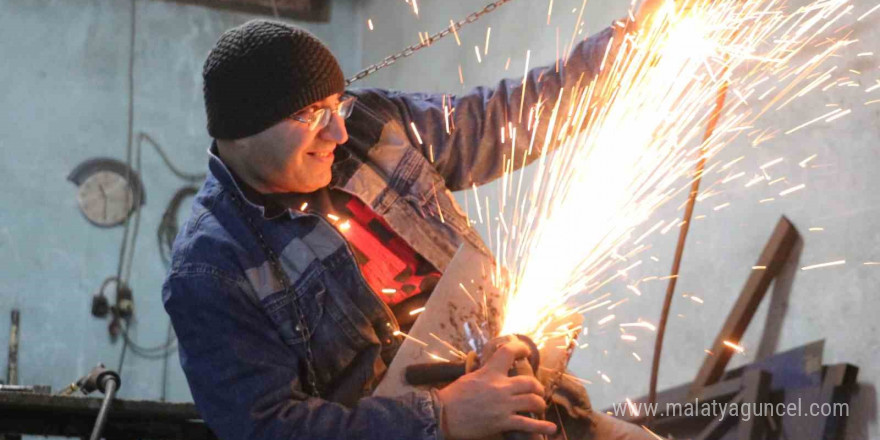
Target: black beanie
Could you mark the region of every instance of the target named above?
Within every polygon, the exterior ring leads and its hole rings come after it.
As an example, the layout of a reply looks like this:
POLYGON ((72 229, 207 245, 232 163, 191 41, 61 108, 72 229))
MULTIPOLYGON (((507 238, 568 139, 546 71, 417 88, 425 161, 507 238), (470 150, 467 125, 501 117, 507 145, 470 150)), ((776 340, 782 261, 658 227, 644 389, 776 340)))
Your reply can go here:
POLYGON ((208 56, 203 69, 204 92, 209 134, 216 139, 236 139, 249 136, 263 131, 304 107, 344 91, 345 79, 339 64, 328 48, 315 37, 303 29, 282 23, 262 20, 254 20, 224 32, 208 56))

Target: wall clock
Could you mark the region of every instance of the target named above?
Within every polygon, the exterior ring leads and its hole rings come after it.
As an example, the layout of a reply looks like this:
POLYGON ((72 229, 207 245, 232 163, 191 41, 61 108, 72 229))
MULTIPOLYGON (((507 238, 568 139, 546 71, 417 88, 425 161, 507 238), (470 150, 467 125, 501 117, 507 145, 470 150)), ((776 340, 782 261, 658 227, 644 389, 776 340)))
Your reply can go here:
POLYGON ((68 176, 68 180, 78 186, 77 199, 80 210, 89 222, 99 227, 108 228, 120 225, 137 209, 145 204, 145 196, 142 183, 137 173, 124 163, 115 159, 107 158, 94 158, 85 161, 76 167, 68 176))

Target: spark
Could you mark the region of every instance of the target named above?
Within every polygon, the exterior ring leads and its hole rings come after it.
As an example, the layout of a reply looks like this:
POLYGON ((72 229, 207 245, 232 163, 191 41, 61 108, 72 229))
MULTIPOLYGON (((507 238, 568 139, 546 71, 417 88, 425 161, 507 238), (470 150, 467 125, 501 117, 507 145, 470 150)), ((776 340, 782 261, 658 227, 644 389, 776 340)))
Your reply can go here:
POLYGON ((781 157, 766 163, 760 166, 760 169, 765 170, 765 169, 777 164, 783 162, 784 159, 781 157))
POLYGON ((641 292, 636 286, 632 285, 628 285, 627 288, 632 291, 632 292, 638 296, 641 296, 641 292))
POLYGON ((610 384, 611 383, 611 379, 605 374, 604 373, 600 375, 602 379, 606 382, 610 384))
POLYGON ((808 229, 812 232, 824 231, 824 228, 820 227, 812 227, 808 229))
POLYGON ((414 14, 418 17, 419 15, 419 9, 418 7, 417 0, 412 0, 412 6, 414 14))
POLYGON ((794 192, 801 190, 805 188, 805 184, 801 184, 785 190, 779 193, 779 196, 785 196, 794 192))
POLYGON ((640 322, 632 323, 628 323, 620 324, 619 326, 624 328, 631 327, 636 327, 645 328, 652 331, 656 331, 656 326, 647 322, 641 321, 640 322))
POLYGON ((596 323, 599 325, 603 325, 615 319, 615 315, 611 314, 613 315, 609 315, 601 319, 596 323))
MULTIPOLYGON (((635 33, 616 32, 604 50, 597 78, 584 78, 572 88, 559 92, 559 97, 542 96, 539 104, 526 111, 522 92, 519 113, 520 130, 530 127, 528 145, 511 146, 501 183, 502 192, 497 221, 484 223, 481 200, 474 191, 480 222, 490 228, 489 237, 498 237, 496 259, 510 277, 503 288, 506 300, 499 334, 525 334, 540 342, 554 318, 569 313, 584 313, 614 304, 608 299, 586 302, 611 283, 623 282, 632 293, 640 292, 637 284, 627 280, 627 273, 637 265, 628 259, 653 233, 684 225, 680 219, 669 222, 653 218, 658 209, 672 200, 677 206, 695 179, 713 171, 728 176, 721 181, 741 180, 746 174, 733 168, 740 158, 725 164, 718 159, 726 146, 747 133, 752 146, 824 121, 829 123, 846 114, 845 108, 822 109, 823 115, 793 128, 755 128, 763 115, 831 83, 850 81, 832 75, 838 53, 854 41, 833 36, 852 9, 849 0, 814 0, 812 4, 786 12, 777 0, 696 0, 686 10, 666 1, 651 21, 635 33), (513 177, 514 159, 526 161, 521 151, 534 152, 534 179, 523 182, 522 172, 513 177), (715 109, 720 91, 730 89, 732 98, 719 115, 715 109), (706 137, 700 136, 711 119, 717 122, 717 129, 706 137), (693 172, 699 162, 707 165, 700 174, 693 172)), ((743 184, 750 186, 766 180, 771 185, 788 180, 760 175, 743 184)), ((571 48, 580 30, 586 0, 572 29, 571 48)), ((761 166, 761 174, 786 160, 780 157, 761 166)), ((526 86, 531 52, 527 50, 522 86, 526 86)), ((705 199, 722 192, 712 186, 699 195, 705 199)), ((783 190, 780 197, 806 187, 802 185, 783 190)), ((599 326, 613 321, 615 314, 599 319, 599 326)), ((513 145, 517 140, 510 125, 506 131, 513 145)), ((727 203, 716 206, 717 211, 731 205, 727 203)), ((702 303, 701 298, 690 296, 691 301, 702 303)))
POLYGON ((797 164, 802 168, 805 168, 808 163, 817 157, 817 154, 813 154, 797 164))
POLYGON ((768 268, 765 266, 752 266, 752 270, 765 270, 768 268))
POLYGON ((419 144, 422 145, 423 143, 422 139, 418 130, 414 122, 410 122, 410 125, 413 132, 419 144))
POLYGON ((637 341, 637 336, 625 334, 620 337, 623 340, 633 342, 633 341, 637 341))
POLYGON ((821 120, 829 117, 841 112, 841 109, 836 109, 819 117, 818 117, 807 122, 801 125, 787 131, 784 133, 787 135, 821 120))
POLYGON ((414 316, 421 313, 425 311, 425 307, 420 307, 409 312, 410 317, 411 316, 414 316))
POLYGON ((877 10, 879 7, 880 9, 880 4, 879 4, 875 6, 862 15, 858 17, 857 21, 861 21, 862 20, 870 14, 877 10))
POLYGON ((308 206, 308 202, 305 202, 301 205, 300 210, 301 211, 305 212, 308 206))
POLYGON ((383 294, 394 294, 398 291, 396 289, 392 288, 384 288, 381 290, 383 294))
POLYGON ((692 295, 688 298, 695 302, 700 304, 704 304, 704 300, 698 297, 692 295))
POLYGON ((629 407, 631 414, 638 416, 639 412, 637 408, 633 402, 628 398, 625 399, 629 407))
POLYGON ((453 20, 450 19, 450 28, 451 28, 458 46, 461 46, 461 41, 457 32, 457 27, 453 20))
POLYGON ((723 341, 723 344, 739 353, 744 353, 745 349, 740 345, 734 343, 730 341, 723 341))
POLYGON ((832 261, 832 262, 817 264, 803 267, 800 269, 804 271, 808 270, 811 270, 821 268, 843 265, 846 263, 846 260, 836 260, 838 261, 832 261))
POLYGON ((460 84, 464 85, 463 73, 461 65, 459 63, 458 69, 460 84))
POLYGON ((372 20, 370 19, 368 19, 367 23, 370 31, 372 31, 374 30, 374 26, 372 20))
POLYGON ((876 265, 880 265, 880 262, 866 262, 862 265, 871 266, 876 265))
POLYGON ((639 362, 643 361, 642 360, 640 356, 637 353, 633 352, 632 353, 633 357, 639 362))
POLYGON ((401 336, 416 343, 425 347, 428 347, 428 344, 416 338, 398 330, 397 330, 393 332, 394 337, 395 336, 401 336))
POLYGON ((488 50, 489 46, 491 31, 491 27, 487 27, 487 30, 483 54, 486 55, 488 54, 488 50))
POLYGON ((340 220, 340 217, 336 215, 332 214, 327 214, 327 217, 334 222, 336 222, 340 220))
POLYGON ((346 220, 345 222, 339 224, 339 230, 342 232, 344 232, 348 231, 351 227, 350 221, 346 220))
POLYGON ((432 358, 443 362, 452 362, 448 359, 444 358, 441 356, 434 354, 435 353, 426 352, 427 355, 432 358))
POLYGON ((731 205, 730 204, 729 202, 714 207, 713 209, 714 211, 718 211, 727 207, 731 205))
POLYGON ((775 200, 775 198, 765 198, 760 200, 759 203, 767 203, 775 200))

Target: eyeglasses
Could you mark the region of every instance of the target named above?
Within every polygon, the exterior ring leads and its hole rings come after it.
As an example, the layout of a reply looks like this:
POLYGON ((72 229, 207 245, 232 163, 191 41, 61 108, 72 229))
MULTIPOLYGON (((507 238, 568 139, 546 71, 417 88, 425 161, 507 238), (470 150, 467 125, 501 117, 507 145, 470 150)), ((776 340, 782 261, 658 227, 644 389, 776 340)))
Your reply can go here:
POLYGON ((334 112, 343 119, 347 119, 351 114, 356 100, 356 96, 346 95, 341 98, 338 104, 334 108, 330 107, 323 107, 313 110, 304 110, 289 116, 290 119, 303 123, 308 125, 309 129, 313 131, 322 129, 330 123, 331 116, 334 112))

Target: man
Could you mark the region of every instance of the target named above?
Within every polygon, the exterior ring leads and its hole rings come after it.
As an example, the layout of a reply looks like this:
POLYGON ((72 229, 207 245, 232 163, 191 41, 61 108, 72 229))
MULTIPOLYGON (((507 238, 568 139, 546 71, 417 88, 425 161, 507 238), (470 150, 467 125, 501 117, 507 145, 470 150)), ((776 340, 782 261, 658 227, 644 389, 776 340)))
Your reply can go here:
MULTIPOLYGON (((503 155, 510 153, 510 139, 503 143, 500 131, 518 115, 523 88, 520 80, 501 82, 494 90, 479 88, 459 97, 374 90, 344 91, 344 77, 335 58, 322 43, 302 29, 267 21, 253 21, 225 32, 209 55, 203 73, 209 133, 215 140, 209 151, 209 174, 193 205, 192 215, 175 242, 172 267, 163 289, 164 302, 179 339, 181 362, 198 408, 208 425, 223 439, 477 439, 513 430, 549 434, 558 431, 554 423, 522 417, 517 412, 544 412, 543 387, 535 378, 506 377, 511 364, 528 353, 523 343, 503 345, 485 367, 441 389, 391 398, 369 397, 402 342, 395 332, 410 327, 407 311, 422 305, 459 246, 466 243, 488 252, 449 192, 487 183, 503 174, 503 155)), ((563 69, 544 68, 531 71, 524 87, 526 109, 543 100, 552 108, 560 90, 595 75, 613 32, 609 29, 577 45, 563 69)), ((530 135, 524 127, 518 130, 515 163, 522 164, 530 135)), ((568 397, 570 418, 590 411, 584 395, 582 399, 568 397)))

